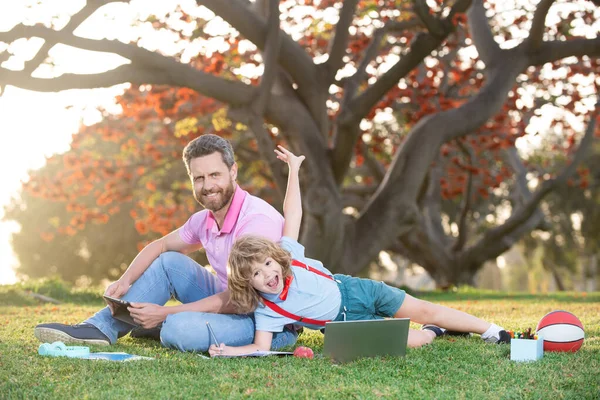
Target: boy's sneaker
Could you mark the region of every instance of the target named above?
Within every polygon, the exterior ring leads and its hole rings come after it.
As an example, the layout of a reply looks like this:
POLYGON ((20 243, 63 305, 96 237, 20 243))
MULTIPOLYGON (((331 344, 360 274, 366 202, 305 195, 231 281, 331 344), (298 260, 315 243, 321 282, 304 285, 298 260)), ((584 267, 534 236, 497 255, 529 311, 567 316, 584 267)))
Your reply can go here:
POLYGON ((472 333, 468 332, 453 331, 442 328, 432 324, 427 324, 422 326, 422 330, 430 330, 437 334, 435 335, 438 336, 451 336, 468 337, 472 336, 472 333))
POLYGON ((511 337, 509 333, 505 330, 502 330, 498 331, 498 336, 491 336, 483 340, 486 342, 489 343, 505 344, 509 344, 511 341, 511 337))
POLYGON ((432 324, 425 324, 427 325, 423 325, 421 329, 424 330, 428 330, 433 331, 436 335, 436 337, 440 337, 445 335, 446 333, 446 329, 442 328, 432 324))
POLYGON ((34 334, 37 339, 45 343, 52 343, 58 341, 68 344, 82 344, 105 345, 110 345, 110 341, 108 337, 102 333, 99 329, 92 325, 87 323, 83 323, 74 325, 69 325, 57 323, 38 324, 34 329, 34 334))

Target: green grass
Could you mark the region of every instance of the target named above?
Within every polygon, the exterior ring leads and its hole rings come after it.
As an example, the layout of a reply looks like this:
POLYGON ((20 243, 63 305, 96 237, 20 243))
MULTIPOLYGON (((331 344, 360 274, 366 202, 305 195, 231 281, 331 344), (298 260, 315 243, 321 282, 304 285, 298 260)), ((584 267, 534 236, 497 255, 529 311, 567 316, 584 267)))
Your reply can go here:
MULTIPOLYGON (((582 349, 575 354, 546 353, 542 360, 532 363, 516 363, 509 360, 509 346, 484 344, 477 335, 471 338, 443 338, 422 349, 409 349, 405 358, 364 359, 344 365, 334 365, 327 359, 318 357, 322 351, 323 337, 320 332, 308 331, 301 335, 298 344, 311 347, 318 356, 312 360, 291 358, 227 359, 206 360, 193 354, 164 349, 156 342, 126 337, 108 349, 153 357, 155 361, 140 361, 124 363, 45 357, 36 354, 39 344, 33 335, 34 325, 44 322, 78 323, 102 306, 100 291, 75 292, 54 282, 39 285, 0 287, 0 398, 17 399, 66 399, 75 398, 110 399, 149 398, 168 399, 191 398, 320 398, 493 399, 600 399, 600 293, 540 295, 507 294, 463 289, 455 293, 420 293, 419 297, 461 309, 514 330, 535 329, 538 320, 549 311, 560 309, 571 311, 581 319, 586 329, 586 338, 582 349), (24 289, 50 295, 49 286, 65 303, 60 305, 40 304, 22 293, 24 289)), ((92 347, 92 351, 107 351, 102 347, 92 347)))

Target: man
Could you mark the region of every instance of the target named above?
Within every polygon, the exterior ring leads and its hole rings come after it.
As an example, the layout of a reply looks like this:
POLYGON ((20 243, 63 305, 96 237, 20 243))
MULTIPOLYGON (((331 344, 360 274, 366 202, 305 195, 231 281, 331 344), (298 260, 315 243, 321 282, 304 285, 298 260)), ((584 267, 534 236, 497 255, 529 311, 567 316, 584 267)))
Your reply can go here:
MULTIPOLYGON (((230 314, 235 311, 229 304, 229 294, 227 290, 227 259, 235 238, 245 234, 259 234, 276 241, 282 237, 283 217, 268 203, 243 191, 236 183, 237 169, 231 144, 217 135, 206 134, 191 141, 183 150, 183 159, 192 182, 194 197, 205 209, 192 215, 182 227, 149 244, 137 255, 123 275, 106 289, 105 295, 124 299, 132 303, 130 313, 136 322, 145 329, 160 326, 160 340, 164 346, 186 351, 207 351, 212 341, 206 322, 211 324, 218 341, 234 346, 252 343, 254 334, 253 316, 230 314), (216 277, 186 255, 201 248, 205 249, 210 264, 217 273, 216 277), (164 305, 173 296, 183 304, 169 307, 164 305)), ((81 324, 69 325, 53 323, 36 325, 34 334, 42 342, 59 341, 78 344, 114 344, 118 338, 127 334, 134 327, 112 317, 113 308, 109 305, 81 324)), ((290 328, 274 338, 273 348, 294 344, 297 334, 290 328)))

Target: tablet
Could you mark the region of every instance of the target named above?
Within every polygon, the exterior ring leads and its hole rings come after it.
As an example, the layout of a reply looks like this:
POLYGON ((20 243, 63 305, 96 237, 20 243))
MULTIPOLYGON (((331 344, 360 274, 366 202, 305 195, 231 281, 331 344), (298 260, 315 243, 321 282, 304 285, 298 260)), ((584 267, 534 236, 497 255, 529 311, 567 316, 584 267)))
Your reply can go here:
POLYGON ((137 326, 139 324, 135 323, 128 310, 127 307, 131 306, 131 303, 125 300, 104 295, 104 299, 113 304, 114 308, 114 312, 113 317, 116 319, 131 325, 137 326))

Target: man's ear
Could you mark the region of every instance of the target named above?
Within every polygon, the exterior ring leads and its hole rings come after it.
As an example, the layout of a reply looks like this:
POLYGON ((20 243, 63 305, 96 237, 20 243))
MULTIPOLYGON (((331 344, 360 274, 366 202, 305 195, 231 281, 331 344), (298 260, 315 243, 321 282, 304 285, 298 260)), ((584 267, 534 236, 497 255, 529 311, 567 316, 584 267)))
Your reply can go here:
POLYGON ((235 181, 237 179, 237 175, 238 169, 237 163, 234 163, 230 169, 230 175, 231 179, 235 181))

